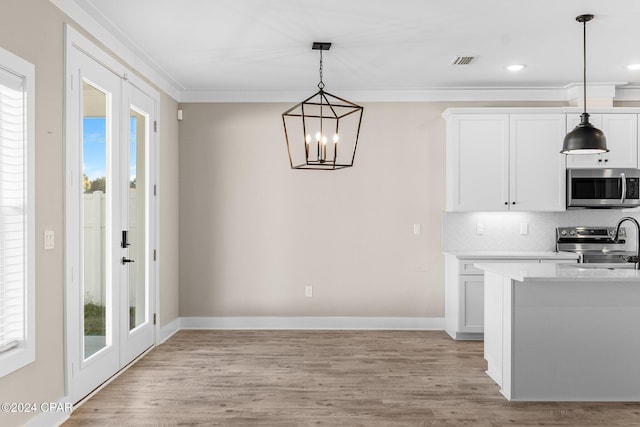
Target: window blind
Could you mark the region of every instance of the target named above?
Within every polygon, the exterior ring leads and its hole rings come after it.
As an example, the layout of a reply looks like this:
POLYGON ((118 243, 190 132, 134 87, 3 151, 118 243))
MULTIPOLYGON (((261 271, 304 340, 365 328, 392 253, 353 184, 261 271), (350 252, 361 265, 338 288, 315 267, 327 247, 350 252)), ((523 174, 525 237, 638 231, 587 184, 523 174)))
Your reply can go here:
POLYGON ((26 109, 24 79, 0 67, 0 354, 20 345, 26 338, 26 250, 26 232, 27 228, 26 207, 26 165, 27 161, 26 154, 26 109))

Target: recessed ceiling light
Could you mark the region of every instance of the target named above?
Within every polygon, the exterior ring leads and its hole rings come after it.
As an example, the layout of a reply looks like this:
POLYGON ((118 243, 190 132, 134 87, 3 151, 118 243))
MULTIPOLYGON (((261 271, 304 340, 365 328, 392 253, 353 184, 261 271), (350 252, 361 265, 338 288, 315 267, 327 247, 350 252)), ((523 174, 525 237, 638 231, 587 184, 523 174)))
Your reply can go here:
POLYGON ((515 72, 523 70, 526 66, 527 65, 519 64, 514 64, 506 67, 508 71, 515 72))
POLYGON ((632 64, 627 66, 628 69, 634 71, 640 70, 640 64, 632 64))

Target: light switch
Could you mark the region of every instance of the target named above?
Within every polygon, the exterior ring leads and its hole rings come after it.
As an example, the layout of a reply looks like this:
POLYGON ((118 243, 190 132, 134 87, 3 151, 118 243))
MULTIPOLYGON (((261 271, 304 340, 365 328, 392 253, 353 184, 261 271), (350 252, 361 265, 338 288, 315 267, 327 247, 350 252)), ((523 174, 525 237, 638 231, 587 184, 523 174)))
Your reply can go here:
POLYGON ((421 224, 414 224, 413 227, 413 234, 416 235, 420 235, 421 233, 421 224))
POLYGON ((479 222, 476 226, 476 235, 483 235, 484 233, 484 224, 480 223, 479 222))
POLYGON ((528 223, 520 223, 520 235, 528 235, 529 233, 529 228, 528 223))
POLYGON ((44 250, 53 250, 55 246, 55 237, 54 230, 52 229, 46 229, 44 232, 44 250))

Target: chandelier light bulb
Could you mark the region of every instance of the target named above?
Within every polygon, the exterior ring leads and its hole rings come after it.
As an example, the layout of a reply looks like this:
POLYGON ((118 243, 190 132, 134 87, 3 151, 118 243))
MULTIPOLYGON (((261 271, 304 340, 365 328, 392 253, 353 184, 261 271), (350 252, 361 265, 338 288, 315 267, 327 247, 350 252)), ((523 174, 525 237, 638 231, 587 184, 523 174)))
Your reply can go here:
POLYGON ((306 144, 309 144, 311 140, 311 138, 310 134, 306 134, 306 139, 305 137, 306 144))
POLYGON ((336 144, 339 140, 339 136, 336 132, 336 134, 334 134, 333 139, 334 144, 336 144))
POLYGON ((322 144, 325 145, 326 145, 327 141, 327 140, 326 136, 323 136, 322 139, 322 144))
POLYGON ((315 136, 316 140, 319 141, 321 140, 321 133, 319 132, 317 132, 315 136))

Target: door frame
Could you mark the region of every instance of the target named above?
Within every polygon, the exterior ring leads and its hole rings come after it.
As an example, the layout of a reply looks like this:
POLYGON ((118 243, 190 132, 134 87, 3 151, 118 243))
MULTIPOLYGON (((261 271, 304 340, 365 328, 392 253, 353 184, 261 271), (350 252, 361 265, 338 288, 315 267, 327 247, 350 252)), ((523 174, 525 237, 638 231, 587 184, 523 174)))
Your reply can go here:
MULTIPOLYGON (((152 98, 154 106, 152 112, 155 123, 150 123, 151 130, 149 134, 148 149, 149 163, 147 196, 149 209, 148 241, 151 253, 147 255, 149 259, 149 308, 153 325, 153 346, 157 345, 160 334, 160 276, 159 272, 160 244, 159 191, 160 187, 159 170, 160 159, 159 152, 160 130, 157 124, 159 117, 160 93, 118 61, 68 24, 64 24, 65 68, 64 74, 65 78, 64 86, 65 98, 64 111, 65 181, 65 258, 64 275, 65 279, 64 295, 65 305, 64 326, 65 364, 65 395, 69 396, 74 366, 72 362, 77 355, 72 353, 77 344, 73 342, 73 332, 77 331, 78 325, 74 325, 70 318, 70 305, 74 303, 73 294, 70 289, 70 283, 73 278, 73 269, 77 262, 80 234, 74 220, 77 216, 77 212, 72 212, 70 198, 67 194, 70 186, 77 177, 73 177, 69 165, 78 154, 80 140, 77 137, 77 128, 71 125, 74 121, 71 109, 71 85, 80 83, 73 81, 73 58, 76 52, 80 52, 102 65, 121 79, 121 86, 123 90, 128 83, 152 98), (156 255, 154 259, 153 250, 156 255)), ((120 370, 112 373, 117 374, 120 370)))

